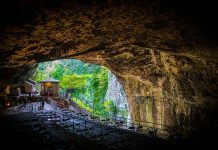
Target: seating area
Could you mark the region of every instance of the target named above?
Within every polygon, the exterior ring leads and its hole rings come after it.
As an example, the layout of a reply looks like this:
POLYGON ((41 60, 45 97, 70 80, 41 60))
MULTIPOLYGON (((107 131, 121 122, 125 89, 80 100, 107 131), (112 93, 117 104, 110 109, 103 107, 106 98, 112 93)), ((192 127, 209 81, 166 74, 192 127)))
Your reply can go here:
MULTIPOLYGON (((135 128, 128 127, 128 129, 118 128, 118 126, 123 126, 124 121, 120 121, 114 122, 109 119, 102 119, 97 116, 85 114, 78 112, 70 110, 67 108, 61 108, 57 106, 51 105, 50 106, 49 101, 45 103, 44 109, 38 109, 42 102, 33 102, 29 103, 24 107, 17 107, 10 110, 14 113, 29 113, 33 115, 33 119, 29 120, 29 119, 24 121, 24 125, 29 127, 25 129, 33 131, 36 139, 42 139, 42 144, 46 141, 51 141, 53 140, 51 132, 46 128, 51 127, 61 129, 65 134, 65 132, 73 136, 77 136, 91 141, 100 145, 104 145, 106 148, 110 149, 128 147, 132 147, 132 148, 136 145, 144 145, 144 141, 149 138, 151 138, 151 136, 144 134, 140 134, 135 132, 135 128), (47 124, 45 126, 39 123, 39 121, 47 124)), ((159 138, 155 136, 159 143, 165 142, 165 140, 159 138)), ((50 143, 46 142, 45 143, 50 143)))
MULTIPOLYGON (((145 128, 145 126, 126 122, 123 118, 116 117, 108 118, 103 118, 95 114, 90 114, 84 113, 79 110, 75 109, 69 109, 69 104, 64 107, 60 107, 58 101, 50 98, 46 99, 42 97, 38 98, 31 97, 27 98, 19 99, 16 103, 17 105, 3 112, 9 112, 9 114, 16 114, 11 120, 14 122, 11 124, 16 124, 16 128, 22 129, 26 136, 27 143, 34 143, 43 147, 48 147, 49 143, 62 141, 59 138, 66 137, 63 133, 70 137, 78 137, 87 140, 95 145, 107 148, 107 149, 128 148, 133 148, 136 146, 142 147, 145 146, 146 141, 151 141, 148 143, 153 145, 154 147, 156 143, 162 144, 167 142, 166 140, 158 137, 158 129, 153 127, 149 127, 145 128), (58 130, 62 135, 58 138, 54 136, 58 130), (20 116, 25 117, 21 120, 20 116)), ((77 146, 70 144, 67 141, 66 147, 68 146, 72 149, 77 146)))
POLYGON ((71 141, 69 141, 65 139, 63 140, 57 137, 52 133, 54 133, 54 129, 49 126, 45 123, 39 118, 33 114, 27 113, 20 113, 16 114, 13 114, 1 115, 1 129, 5 129, 4 130, 1 134, 1 138, 4 142, 1 143, 8 149, 12 149, 15 147, 18 149, 45 149, 49 150, 68 149, 74 149, 76 148, 76 144, 71 141))

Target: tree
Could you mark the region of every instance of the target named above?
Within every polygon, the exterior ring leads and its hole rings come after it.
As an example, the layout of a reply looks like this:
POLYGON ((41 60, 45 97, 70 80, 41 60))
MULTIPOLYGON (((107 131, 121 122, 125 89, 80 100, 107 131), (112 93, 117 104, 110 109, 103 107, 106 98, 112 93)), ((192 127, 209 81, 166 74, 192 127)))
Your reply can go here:
POLYGON ((103 106, 104 99, 106 94, 108 83, 108 69, 104 67, 87 63, 82 62, 82 61, 71 59, 63 59, 63 60, 40 63, 38 67, 36 72, 35 79, 36 81, 40 81, 45 79, 49 77, 59 80, 60 80, 60 86, 64 92, 66 88, 74 88, 75 90, 73 94, 71 96, 73 100, 77 100, 75 101, 82 106, 87 106, 92 109, 94 105, 95 111, 99 112, 103 112, 104 114, 108 114, 109 108, 103 106))
POLYGON ((81 75, 73 74, 71 75, 64 75, 62 79, 60 81, 60 86, 63 88, 73 88, 77 89, 76 88, 80 89, 81 88, 85 88, 87 84, 88 79, 92 76, 88 75, 81 75))
POLYGON ((56 64, 54 70, 52 70, 51 75, 54 79, 59 80, 61 80, 64 74, 65 70, 64 65, 62 64, 56 64))

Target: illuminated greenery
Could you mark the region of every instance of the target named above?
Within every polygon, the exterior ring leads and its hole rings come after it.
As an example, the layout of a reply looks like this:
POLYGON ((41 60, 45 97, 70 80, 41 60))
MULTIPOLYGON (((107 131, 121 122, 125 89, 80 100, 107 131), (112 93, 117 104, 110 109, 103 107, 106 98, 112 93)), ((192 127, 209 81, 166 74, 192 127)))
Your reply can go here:
POLYGON ((88 80, 91 76, 92 75, 81 75, 74 74, 70 75, 64 75, 60 81, 59 85, 63 88, 73 88, 77 89, 78 87, 78 89, 86 87, 88 80))
POLYGON ((36 81, 40 81, 49 78, 53 78, 57 80, 60 80, 60 93, 64 94, 67 88, 71 88, 75 89, 74 93, 71 94, 71 99, 76 102, 79 106, 91 112, 94 108, 95 113, 109 114, 109 109, 104 107, 101 103, 104 103, 104 98, 107 91, 108 79, 108 69, 104 67, 97 65, 93 65, 77 60, 69 59, 65 59, 63 60, 48 62, 40 63, 35 74, 34 78, 36 81))
POLYGON ((108 69, 102 66, 85 63, 81 61, 72 59, 62 59, 64 60, 53 61, 41 63, 39 64, 36 72, 33 78, 37 81, 41 81, 49 78, 53 78, 60 81, 59 84, 61 88, 59 92, 62 96, 66 96, 66 89, 71 88, 75 89, 71 95, 71 99, 77 103, 80 107, 90 112, 91 113, 95 113, 100 115, 103 117, 108 117, 108 115, 114 115, 118 114, 122 116, 127 117, 127 110, 120 110, 122 111, 117 110, 115 105, 112 100, 105 100, 105 96, 107 91, 108 83, 108 69))
POLYGON ((91 113, 93 112, 93 109, 89 107, 86 103, 76 98, 74 98, 74 100, 80 107, 85 109, 86 110, 91 113))

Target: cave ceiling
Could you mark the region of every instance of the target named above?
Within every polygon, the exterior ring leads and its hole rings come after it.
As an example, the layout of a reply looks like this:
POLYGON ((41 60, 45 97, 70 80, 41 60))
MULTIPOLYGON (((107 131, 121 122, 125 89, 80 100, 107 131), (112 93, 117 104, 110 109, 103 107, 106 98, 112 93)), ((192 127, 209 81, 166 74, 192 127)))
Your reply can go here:
MULTIPOLYGON (((217 14, 215 10, 210 8, 213 4, 208 5, 186 1, 177 1, 179 2, 157 0, 153 1, 119 0, 93 0, 65 0, 45 1, 41 0, 37 1, 10 0, 1 4, 0 18, 1 22, 0 27, 0 66, 2 83, 7 82, 6 78, 12 75, 31 74, 37 63, 52 60, 67 58, 74 58, 107 66, 112 70, 118 67, 125 71, 132 67, 139 68, 150 63, 152 58, 146 57, 149 52, 158 53, 162 51, 169 53, 176 53, 192 57, 198 57, 217 61, 217 40, 216 36, 217 30, 216 25, 217 14), (202 5, 206 11, 201 11, 202 5)), ((15 77, 13 82, 24 79, 19 79, 15 77)))

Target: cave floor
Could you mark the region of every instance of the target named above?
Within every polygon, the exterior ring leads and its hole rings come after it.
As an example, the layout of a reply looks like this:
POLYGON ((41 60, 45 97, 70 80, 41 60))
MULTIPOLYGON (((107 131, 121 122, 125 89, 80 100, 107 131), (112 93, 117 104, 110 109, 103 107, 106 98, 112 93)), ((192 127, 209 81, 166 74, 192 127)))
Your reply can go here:
MULTIPOLYGON (((83 149, 87 148, 92 149, 134 149, 137 147, 141 149, 145 146, 149 146, 156 147, 159 145, 163 145, 167 144, 162 140, 152 139, 147 138, 145 139, 136 135, 131 135, 129 139, 121 140, 121 139, 117 142, 115 139, 114 143, 101 143, 101 141, 95 140, 91 140, 83 136, 71 133, 61 126, 58 126, 51 122, 52 121, 45 120, 32 112, 18 111, 10 110, 6 110, 0 114, 0 123, 1 121, 0 128, 1 144, 4 149, 29 149, 58 150, 83 149)), ((110 133, 115 135, 122 134, 122 131, 114 131, 110 133)))
MULTIPOLYGON (((46 109, 50 111, 44 112, 43 116, 41 116, 35 112, 31 112, 24 109, 21 111, 17 108, 10 109, 6 110, 0 114, 0 132, 1 144, 4 149, 28 149, 59 150, 82 149, 88 148, 92 149, 144 149, 145 147, 154 148, 173 148, 176 146, 184 146, 183 143, 176 143, 166 140, 158 138, 152 138, 136 134, 119 129, 107 130, 112 128, 110 128, 93 124, 93 122, 86 122, 86 129, 92 126, 96 127, 94 131, 90 136, 94 137, 83 136, 85 135, 79 133, 84 133, 84 128, 81 127, 73 129, 73 133, 65 128, 69 129, 69 124, 65 123, 66 124, 58 125, 49 119, 52 119, 47 115, 52 116, 51 112, 55 110, 46 103, 46 109), (98 136, 100 129, 104 131, 100 133, 108 133, 114 137, 119 137, 117 138, 110 138, 106 135, 103 135, 104 139, 99 139, 95 137, 98 136), (96 140, 92 140, 93 137, 96 140)), ((75 119, 73 123, 83 124, 80 119, 75 119)))
POLYGON ((90 140, 74 135, 72 135, 65 131, 64 129, 57 126, 54 126, 47 122, 41 120, 37 120, 38 118, 39 119, 35 114, 27 112, 15 113, 10 113, 6 112, 6 113, 1 114, 0 120, 1 124, 0 126, 1 134, 1 142, 4 149, 38 149, 49 150, 78 149, 82 149, 87 148, 87 146, 91 148, 106 148, 105 146, 90 140), (35 130, 31 127, 35 125, 36 126, 40 126, 40 128, 35 130), (37 123, 32 122, 34 119, 38 121, 37 122, 37 123), (29 121, 30 119, 31 123, 30 125, 29 121))

